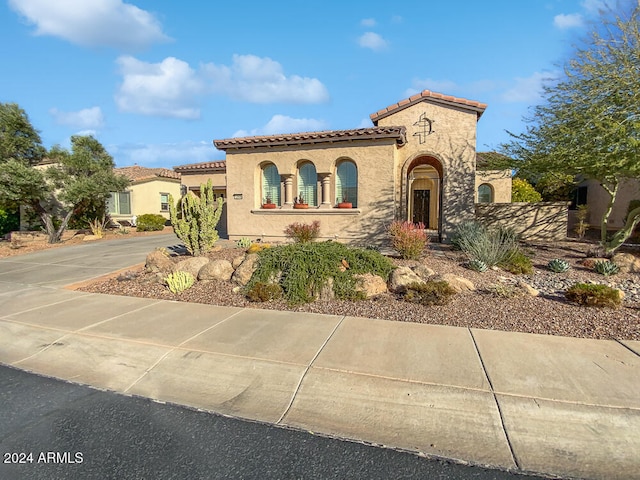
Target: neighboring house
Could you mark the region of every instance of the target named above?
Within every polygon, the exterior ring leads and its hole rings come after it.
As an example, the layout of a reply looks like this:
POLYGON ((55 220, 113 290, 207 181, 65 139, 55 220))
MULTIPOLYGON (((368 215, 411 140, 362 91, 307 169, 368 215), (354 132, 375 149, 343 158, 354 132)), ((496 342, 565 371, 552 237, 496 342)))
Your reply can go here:
POLYGON ((131 181, 131 185, 124 192, 113 192, 107 202, 108 212, 111 218, 117 222, 127 222, 132 223, 132 218, 145 214, 160 214, 169 219, 169 197, 170 193, 175 199, 180 197, 181 191, 180 174, 172 170, 161 168, 148 168, 135 165, 135 166, 116 168, 115 172, 126 177, 131 181))
MULTIPOLYGON (((594 228, 600 228, 601 224, 601 220, 607 208, 611 198, 598 181, 593 180, 589 180, 579 184, 576 195, 576 204, 579 205, 587 204, 589 214, 588 223, 594 228)), ((617 230, 624 226, 629 205, 632 200, 640 200, 640 180, 636 179, 626 179, 621 182, 619 188, 615 202, 608 222, 607 229, 617 230)))
POLYGON ((491 170, 488 166, 492 158, 501 155, 495 152, 486 152, 482 153, 478 152, 476 156, 476 179, 475 183, 476 189, 476 203, 510 203, 512 200, 512 174, 511 170, 491 170))

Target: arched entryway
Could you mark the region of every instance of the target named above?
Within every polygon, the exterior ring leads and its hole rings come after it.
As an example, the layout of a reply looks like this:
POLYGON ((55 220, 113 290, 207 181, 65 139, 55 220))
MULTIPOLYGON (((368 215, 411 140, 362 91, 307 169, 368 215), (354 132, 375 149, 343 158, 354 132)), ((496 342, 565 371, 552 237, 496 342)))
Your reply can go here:
POLYGON ((421 156, 407 164, 405 182, 406 187, 405 191, 406 219, 414 223, 423 223, 427 229, 434 231, 440 231, 441 218, 442 176, 442 164, 436 159, 429 156, 421 156))

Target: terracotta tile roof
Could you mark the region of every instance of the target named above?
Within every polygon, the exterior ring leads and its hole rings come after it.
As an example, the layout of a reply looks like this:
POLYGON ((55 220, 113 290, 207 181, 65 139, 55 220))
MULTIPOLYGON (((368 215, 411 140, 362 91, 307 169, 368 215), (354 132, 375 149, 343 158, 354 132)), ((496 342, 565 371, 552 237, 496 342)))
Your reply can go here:
POLYGON ((128 178, 131 182, 135 183, 156 178, 181 179, 180 174, 171 170, 163 168, 149 168, 136 165, 133 166, 116 168, 114 169, 115 173, 122 175, 128 178))
POLYGON ((389 126, 387 127, 376 127, 348 130, 335 130, 274 135, 245 137, 214 140, 215 147, 221 150, 244 148, 269 147, 324 143, 347 142, 365 140, 394 139, 399 145, 403 145, 406 141, 405 134, 405 127, 389 126))
POLYGON ((180 173, 185 173, 207 171, 222 171, 226 170, 226 161, 216 161, 212 162, 204 162, 191 164, 187 164, 174 167, 174 171, 180 173))
POLYGON ((468 109, 476 112, 478 120, 486 108, 487 104, 434 92, 427 90, 421 92, 398 102, 370 115, 371 119, 375 125, 381 119, 408 107, 423 101, 434 103, 454 106, 468 109))

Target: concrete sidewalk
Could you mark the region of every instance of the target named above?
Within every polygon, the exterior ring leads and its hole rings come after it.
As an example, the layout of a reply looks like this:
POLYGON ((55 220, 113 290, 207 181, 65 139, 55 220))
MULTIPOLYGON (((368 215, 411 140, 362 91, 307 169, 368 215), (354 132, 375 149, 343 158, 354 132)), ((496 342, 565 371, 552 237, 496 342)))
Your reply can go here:
MULTIPOLYGON (((22 369, 111 390, 255 420, 404 449, 477 464, 564 477, 620 479, 639 478, 640 463, 640 342, 602 341, 395 322, 348 317, 212 306, 74 292, 59 287, 141 261, 152 247, 141 242, 103 246, 107 253, 73 247, 0 260, 0 362, 22 369), (107 256, 120 249, 128 254, 126 259, 107 256)), ((153 240, 170 246, 175 238, 153 240)))

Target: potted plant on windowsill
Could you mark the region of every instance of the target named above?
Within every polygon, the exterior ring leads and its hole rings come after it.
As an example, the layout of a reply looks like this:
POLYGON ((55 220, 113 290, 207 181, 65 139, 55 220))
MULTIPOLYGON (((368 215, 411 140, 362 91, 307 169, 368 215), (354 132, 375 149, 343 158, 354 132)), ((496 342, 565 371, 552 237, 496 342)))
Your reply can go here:
POLYGON ((293 208, 296 209, 308 209, 309 205, 306 202, 303 197, 302 193, 301 191, 298 197, 294 199, 294 203, 293 208))
POLYGON ((270 195, 267 195, 263 204, 262 203, 262 208, 265 209, 274 209, 278 206, 275 203, 274 204, 270 195))
POLYGON ((338 202, 337 204, 337 208, 349 209, 353 208, 353 207, 352 203, 348 201, 348 198, 346 194, 343 197, 342 202, 338 202))

